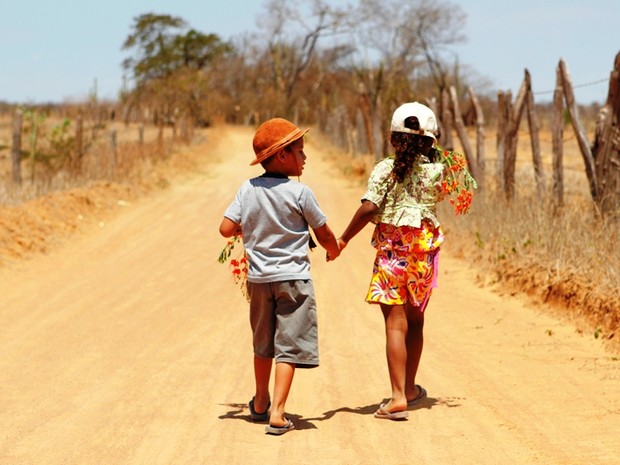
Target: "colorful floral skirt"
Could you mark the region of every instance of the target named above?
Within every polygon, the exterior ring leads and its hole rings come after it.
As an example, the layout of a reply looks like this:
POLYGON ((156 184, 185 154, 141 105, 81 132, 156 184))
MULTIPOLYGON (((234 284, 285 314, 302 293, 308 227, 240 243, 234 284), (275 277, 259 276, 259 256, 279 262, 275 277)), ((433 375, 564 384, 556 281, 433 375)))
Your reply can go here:
POLYGON ((377 249, 376 257, 373 266, 373 274, 365 301, 372 303, 381 303, 389 305, 402 305, 409 302, 423 311, 427 303, 433 288, 436 287, 437 280, 439 247, 444 242, 444 236, 440 228, 425 220, 420 228, 405 226, 398 227, 382 223, 376 225, 371 244, 377 249))

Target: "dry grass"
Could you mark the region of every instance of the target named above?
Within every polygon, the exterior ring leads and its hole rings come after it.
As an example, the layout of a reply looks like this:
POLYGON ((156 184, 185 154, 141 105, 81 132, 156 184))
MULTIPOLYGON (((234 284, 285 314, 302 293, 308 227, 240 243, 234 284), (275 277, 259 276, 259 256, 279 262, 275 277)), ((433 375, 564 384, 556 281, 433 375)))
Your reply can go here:
MULTIPOLYGON (((63 160, 56 160, 52 163, 36 162, 33 166, 29 158, 23 159, 21 165, 22 185, 12 182, 11 149, 11 140, 12 122, 9 116, 0 117, 0 205, 15 205, 55 192, 88 185, 94 182, 130 182, 145 177, 152 171, 153 165, 169 156, 174 144, 172 129, 166 127, 160 139, 158 128, 151 127, 144 130, 142 142, 140 142, 138 126, 119 123, 108 123, 105 127, 85 128, 85 142, 88 147, 77 167, 68 157, 63 160), (113 151, 110 135, 113 129, 116 133, 116 145, 113 151)), ((39 147, 45 150, 51 128, 59 122, 49 118, 42 124, 39 147)), ((28 151, 28 143, 26 136, 22 136, 22 150, 28 151)))

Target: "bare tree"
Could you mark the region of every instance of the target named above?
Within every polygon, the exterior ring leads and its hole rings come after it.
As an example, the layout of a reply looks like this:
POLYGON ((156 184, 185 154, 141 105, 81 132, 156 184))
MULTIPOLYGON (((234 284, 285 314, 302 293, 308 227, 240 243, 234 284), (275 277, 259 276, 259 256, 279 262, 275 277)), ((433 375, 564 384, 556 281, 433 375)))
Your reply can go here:
POLYGON ((274 88, 285 97, 285 114, 292 114, 296 101, 296 91, 301 81, 302 73, 309 68, 312 62, 317 56, 317 44, 319 39, 338 34, 345 15, 343 11, 330 5, 328 1, 318 0, 312 0, 309 6, 307 1, 295 0, 270 0, 266 5, 267 13, 261 23, 266 26, 265 33, 267 37, 267 55, 271 68, 270 74, 274 88))

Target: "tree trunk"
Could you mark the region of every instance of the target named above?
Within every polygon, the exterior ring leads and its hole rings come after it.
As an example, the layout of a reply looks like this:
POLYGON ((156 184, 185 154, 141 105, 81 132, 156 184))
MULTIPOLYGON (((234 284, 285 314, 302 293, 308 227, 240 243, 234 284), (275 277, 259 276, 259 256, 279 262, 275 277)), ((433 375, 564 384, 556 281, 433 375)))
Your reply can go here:
POLYGON ((607 100, 599 115, 596 128, 595 139, 592 150, 595 163, 595 171, 598 182, 597 191, 599 195, 597 202, 602 213, 620 215, 620 130, 619 126, 620 122, 620 52, 615 57, 614 69, 611 74, 607 100))

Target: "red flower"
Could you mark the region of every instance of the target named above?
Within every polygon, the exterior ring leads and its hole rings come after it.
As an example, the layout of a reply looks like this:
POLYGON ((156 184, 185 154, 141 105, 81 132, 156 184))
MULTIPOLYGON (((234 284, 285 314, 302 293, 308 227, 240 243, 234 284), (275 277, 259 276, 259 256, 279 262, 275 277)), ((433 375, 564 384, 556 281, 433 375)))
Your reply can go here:
POLYGON ((450 197, 449 202, 453 207, 456 214, 464 214, 468 213, 473 197, 473 189, 477 189, 477 184, 475 180, 468 171, 466 159, 463 155, 456 152, 440 149, 438 148, 439 159, 446 167, 445 173, 446 179, 443 180, 441 187, 446 196, 450 197), (456 195, 456 200, 453 196, 456 195))

